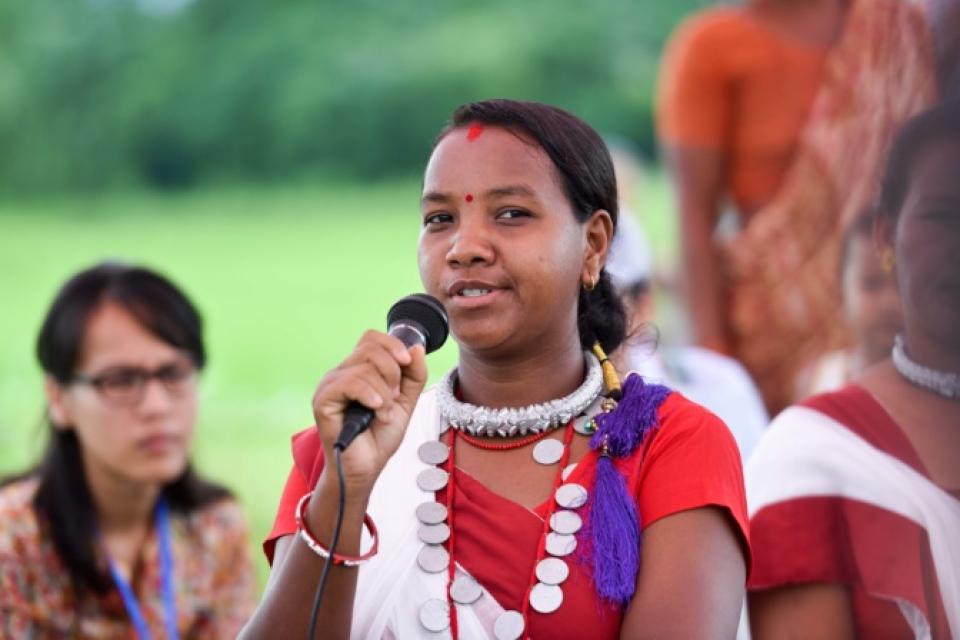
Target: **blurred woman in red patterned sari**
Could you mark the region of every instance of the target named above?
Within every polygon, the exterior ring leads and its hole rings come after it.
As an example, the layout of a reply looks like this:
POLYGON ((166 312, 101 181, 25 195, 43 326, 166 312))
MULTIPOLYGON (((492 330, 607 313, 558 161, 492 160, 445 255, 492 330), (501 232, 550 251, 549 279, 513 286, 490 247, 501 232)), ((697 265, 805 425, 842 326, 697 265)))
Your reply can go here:
POLYGON ((845 330, 839 314, 840 296, 836 276, 842 234, 873 195, 880 162, 894 127, 932 102, 937 92, 935 53, 927 14, 920 2, 909 0, 821 0, 797 3, 780 0, 750 0, 742 6, 710 9, 693 17, 677 30, 664 56, 658 109, 659 133, 678 196, 687 302, 697 343, 740 358, 756 380, 772 414, 792 401, 797 370, 824 352, 842 345, 845 330), (719 220, 729 198, 736 213, 724 237, 718 237, 719 220))

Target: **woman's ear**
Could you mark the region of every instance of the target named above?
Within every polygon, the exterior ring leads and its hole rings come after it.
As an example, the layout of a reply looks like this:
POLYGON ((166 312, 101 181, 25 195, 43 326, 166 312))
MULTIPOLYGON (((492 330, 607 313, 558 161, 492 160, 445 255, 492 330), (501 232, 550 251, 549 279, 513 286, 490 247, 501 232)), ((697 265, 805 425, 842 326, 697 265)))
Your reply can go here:
POLYGON ((47 375, 44 381, 44 391, 46 396, 48 416, 53 427, 59 430, 67 430, 72 422, 70 416, 69 403, 66 397, 66 391, 63 385, 51 376, 47 375))
POLYGON ((582 279, 583 282, 597 282, 600 272, 605 264, 613 237, 614 227, 612 218, 607 210, 597 209, 585 223, 586 246, 582 279))

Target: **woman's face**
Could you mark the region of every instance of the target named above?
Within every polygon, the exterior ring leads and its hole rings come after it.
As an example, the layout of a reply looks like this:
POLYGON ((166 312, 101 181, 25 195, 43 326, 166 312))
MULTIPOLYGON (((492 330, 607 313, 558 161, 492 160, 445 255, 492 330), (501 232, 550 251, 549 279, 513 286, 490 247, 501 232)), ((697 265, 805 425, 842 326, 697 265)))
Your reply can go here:
POLYGON ((599 275, 613 231, 608 213, 599 210, 584 224, 576 220, 551 160, 541 148, 502 128, 473 126, 452 131, 438 144, 426 168, 421 208, 423 224, 419 246, 419 269, 426 290, 441 300, 449 313, 452 332, 463 350, 490 356, 539 353, 580 343, 577 328, 577 299, 581 283, 593 281, 599 275))
POLYGON ((47 385, 48 402, 54 423, 74 430, 79 440, 87 473, 132 483, 164 484, 176 479, 185 468, 195 423, 197 407, 196 373, 188 354, 164 342, 147 331, 134 317, 121 307, 107 301, 91 314, 83 340, 76 369, 77 376, 100 383, 73 382, 63 386, 49 379, 47 385), (149 378, 138 388, 132 381, 142 372, 158 373, 166 379, 149 378))
POLYGON ((910 175, 909 187, 897 224, 894 245, 897 272, 904 309, 905 322, 909 335, 921 335, 934 344, 950 349, 954 353, 960 349, 960 335, 957 330, 960 325, 960 179, 960 140, 954 137, 930 143, 917 156, 910 175))

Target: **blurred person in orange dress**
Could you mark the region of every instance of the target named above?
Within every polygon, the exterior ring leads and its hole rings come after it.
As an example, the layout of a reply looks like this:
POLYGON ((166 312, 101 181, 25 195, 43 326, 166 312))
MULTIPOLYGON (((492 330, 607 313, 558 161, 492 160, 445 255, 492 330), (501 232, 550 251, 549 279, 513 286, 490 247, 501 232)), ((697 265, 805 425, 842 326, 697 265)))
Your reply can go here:
POLYGON ((755 560, 749 584, 750 621, 754 638, 960 638, 960 403, 960 180, 960 101, 953 100, 911 119, 894 141, 885 175, 875 229, 883 249, 891 251, 902 300, 904 326, 889 357, 865 371, 856 382, 834 392, 814 396, 782 412, 771 424, 746 467, 750 528, 755 560))
POLYGON ((841 262, 842 270, 840 275, 843 294, 843 315, 849 332, 850 342, 846 348, 833 351, 819 358, 799 376, 798 394, 800 398, 837 389, 860 376, 866 368, 888 357, 894 344, 895 337, 902 329, 901 301, 893 268, 893 254, 891 248, 879 253, 874 237, 872 209, 867 209, 848 230, 843 243, 841 262))
POLYGON ((44 372, 50 437, 42 460, 34 469, 0 484, 0 638, 234 638, 255 606, 254 578, 244 517, 227 490, 198 477, 188 460, 197 412, 197 378, 206 361, 200 316, 190 301, 170 281, 147 269, 106 262, 75 275, 61 288, 44 320, 37 343, 37 355, 44 372))
POLYGON ((658 96, 658 131, 678 198, 686 297, 696 343, 739 358, 758 382, 769 410, 776 413, 793 399, 796 373, 803 364, 843 343, 837 268, 842 235, 872 195, 881 158, 894 127, 933 101, 937 93, 936 68, 928 15, 919 2, 910 0, 748 0, 742 6, 710 8, 690 18, 674 34, 665 53, 658 96), (732 214, 720 224, 729 200, 732 214))

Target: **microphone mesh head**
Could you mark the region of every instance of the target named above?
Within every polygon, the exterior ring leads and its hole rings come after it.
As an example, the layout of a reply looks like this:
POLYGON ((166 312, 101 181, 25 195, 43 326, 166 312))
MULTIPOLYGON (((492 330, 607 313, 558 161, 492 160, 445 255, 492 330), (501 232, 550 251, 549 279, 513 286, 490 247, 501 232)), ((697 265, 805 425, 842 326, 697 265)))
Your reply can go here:
POLYGON ((427 294, 417 293, 405 297, 395 303, 390 309, 387 316, 387 324, 388 328, 398 321, 408 321, 416 323, 422 328, 427 339, 425 347, 427 353, 431 353, 443 345, 448 335, 449 320, 445 309, 437 299, 427 294))

